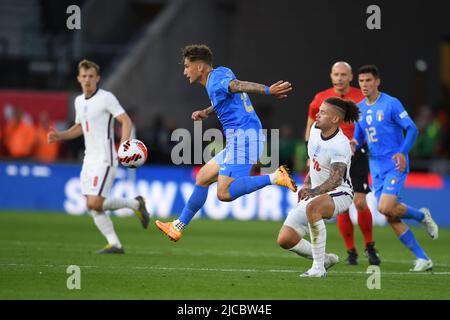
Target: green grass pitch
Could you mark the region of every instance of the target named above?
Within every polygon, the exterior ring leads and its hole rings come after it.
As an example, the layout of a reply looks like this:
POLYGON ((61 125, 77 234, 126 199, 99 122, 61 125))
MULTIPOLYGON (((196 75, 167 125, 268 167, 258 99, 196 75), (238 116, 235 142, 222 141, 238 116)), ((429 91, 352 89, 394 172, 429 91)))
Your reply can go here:
POLYGON ((432 241, 422 228, 413 228, 418 239, 435 264, 432 272, 414 274, 408 271, 412 266, 413 256, 396 238, 390 228, 374 227, 374 237, 382 259, 381 270, 381 289, 368 290, 367 285, 367 259, 363 256, 361 232, 355 227, 356 244, 360 254, 358 266, 347 266, 344 261, 346 256, 343 242, 334 223, 327 224, 327 252, 336 252, 341 258, 341 263, 330 269, 327 278, 315 279, 300 279, 299 274, 310 267, 311 262, 279 248, 276 243, 276 237, 282 222, 194 220, 178 243, 173 243, 157 229, 152 220, 148 230, 143 230, 136 218, 113 218, 115 228, 125 248, 126 255, 95 255, 95 251, 101 248, 106 243, 89 216, 76 217, 61 214, 0 212, 0 299, 201 299, 267 299, 271 300, 318 299, 450 299, 450 229, 440 229, 440 239, 432 241), (78 265, 81 270, 81 290, 68 290, 66 284, 67 278, 71 275, 66 272, 69 265, 78 265))

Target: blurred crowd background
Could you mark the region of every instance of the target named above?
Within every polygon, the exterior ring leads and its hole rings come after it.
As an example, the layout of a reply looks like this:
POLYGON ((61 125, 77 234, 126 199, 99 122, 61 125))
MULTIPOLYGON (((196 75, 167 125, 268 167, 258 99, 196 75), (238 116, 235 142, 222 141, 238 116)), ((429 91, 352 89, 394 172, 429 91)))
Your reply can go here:
MULTIPOLYGON (((232 68, 239 79, 267 84, 281 80, 289 80, 295 89, 288 99, 281 101, 259 96, 250 97, 265 128, 280 129, 280 162, 285 163, 298 172, 305 171, 306 155, 304 136, 308 107, 315 94, 330 87, 329 70, 334 61, 347 60, 356 71, 363 64, 377 64, 381 72, 381 90, 399 98, 414 120, 420 133, 411 153, 411 170, 450 174, 450 153, 449 124, 450 100, 450 2, 437 0, 427 1, 415 0, 407 2, 382 1, 377 3, 381 10, 381 30, 369 30, 366 25, 368 1, 330 1, 199 0, 83 0, 1 0, 0 5, 0 156, 2 161, 79 162, 83 156, 84 147, 82 138, 58 144, 47 145, 46 135, 51 126, 61 129, 70 127, 74 121, 73 98, 81 92, 76 77, 78 63, 83 57, 97 62, 101 68, 101 87, 113 91, 136 125, 136 137, 144 142, 149 150, 149 164, 171 164, 170 151, 177 142, 171 141, 171 134, 176 128, 194 129, 190 116, 193 111, 207 107, 210 103, 202 86, 190 86, 183 76, 180 50, 185 44, 206 43, 213 49, 215 66, 224 65, 232 68), (69 16, 65 9, 74 4, 81 8, 81 30, 69 30, 65 24, 69 16)), ((214 116, 203 123, 203 129, 221 127, 214 116)), ((354 78, 352 86, 359 86, 354 78)))

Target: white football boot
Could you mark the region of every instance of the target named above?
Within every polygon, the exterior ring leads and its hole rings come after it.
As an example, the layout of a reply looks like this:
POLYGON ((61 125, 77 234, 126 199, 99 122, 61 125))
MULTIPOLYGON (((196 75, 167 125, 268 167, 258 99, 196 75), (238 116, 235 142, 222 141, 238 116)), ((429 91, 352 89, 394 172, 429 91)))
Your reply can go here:
POLYGON ((324 264, 325 270, 327 270, 334 266, 335 265, 340 261, 338 256, 337 255, 333 253, 330 253, 325 255, 325 259, 324 264))
POLYGON ((320 278, 321 277, 326 277, 327 273, 325 269, 326 268, 322 268, 312 267, 307 271, 302 274, 300 274, 300 277, 316 277, 320 278))
POLYGON ((427 260, 423 259, 416 259, 415 262, 414 268, 409 270, 409 271, 416 272, 422 272, 432 270, 433 264, 431 259, 427 260))
POLYGON ((430 212, 428 208, 422 208, 418 210, 424 213, 424 218, 421 223, 425 226, 427 232, 433 240, 439 239, 438 238, 438 227, 434 220, 433 220, 430 212))

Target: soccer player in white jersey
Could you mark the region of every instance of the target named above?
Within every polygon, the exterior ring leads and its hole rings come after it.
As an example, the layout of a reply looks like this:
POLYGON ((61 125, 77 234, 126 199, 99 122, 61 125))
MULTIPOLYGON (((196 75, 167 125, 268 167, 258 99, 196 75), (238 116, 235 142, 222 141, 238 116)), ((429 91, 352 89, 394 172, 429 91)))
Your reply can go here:
POLYGON ((310 160, 310 169, 305 179, 303 186, 298 193, 299 201, 296 207, 290 211, 279 233, 277 241, 282 248, 295 252, 299 255, 314 260, 311 268, 300 276, 302 277, 325 277, 327 269, 339 262, 338 255, 325 253, 326 237, 326 229, 323 219, 330 219, 340 213, 346 212, 353 202, 354 194, 349 175, 352 153, 349 140, 339 126, 344 122, 358 122, 360 110, 353 101, 332 97, 325 100, 320 107, 316 120, 311 129, 308 145, 308 153, 310 160), (305 240, 304 236, 310 232, 311 243, 305 240))
POLYGON ((125 253, 122 245, 114 229, 112 221, 104 210, 115 210, 123 208, 129 208, 134 210, 136 215, 140 220, 144 228, 148 228, 149 218, 143 197, 139 196, 134 199, 107 198, 113 183, 118 165, 117 155, 114 145, 113 123, 115 118, 121 125, 121 143, 129 139, 132 128, 132 123, 129 117, 114 95, 110 92, 101 89, 97 86, 100 78, 98 65, 92 61, 82 60, 78 66, 78 74, 77 79, 81 86, 83 93, 75 99, 75 109, 76 113, 75 124, 67 130, 61 131, 52 128, 48 135, 48 142, 73 139, 83 135, 86 149, 82 168, 80 176, 82 192, 86 197, 87 208, 92 215, 96 225, 109 244, 96 253, 125 253))

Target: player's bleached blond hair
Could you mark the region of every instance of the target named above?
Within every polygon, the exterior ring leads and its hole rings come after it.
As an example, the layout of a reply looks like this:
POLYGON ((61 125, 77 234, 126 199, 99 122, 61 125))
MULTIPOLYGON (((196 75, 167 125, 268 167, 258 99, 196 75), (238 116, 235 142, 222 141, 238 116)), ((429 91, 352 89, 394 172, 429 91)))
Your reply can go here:
POLYGON ((100 73, 100 69, 99 65, 92 61, 85 59, 83 59, 83 60, 79 62, 78 67, 78 71, 80 71, 82 69, 88 69, 93 68, 97 71, 96 72, 98 76, 100 73))

